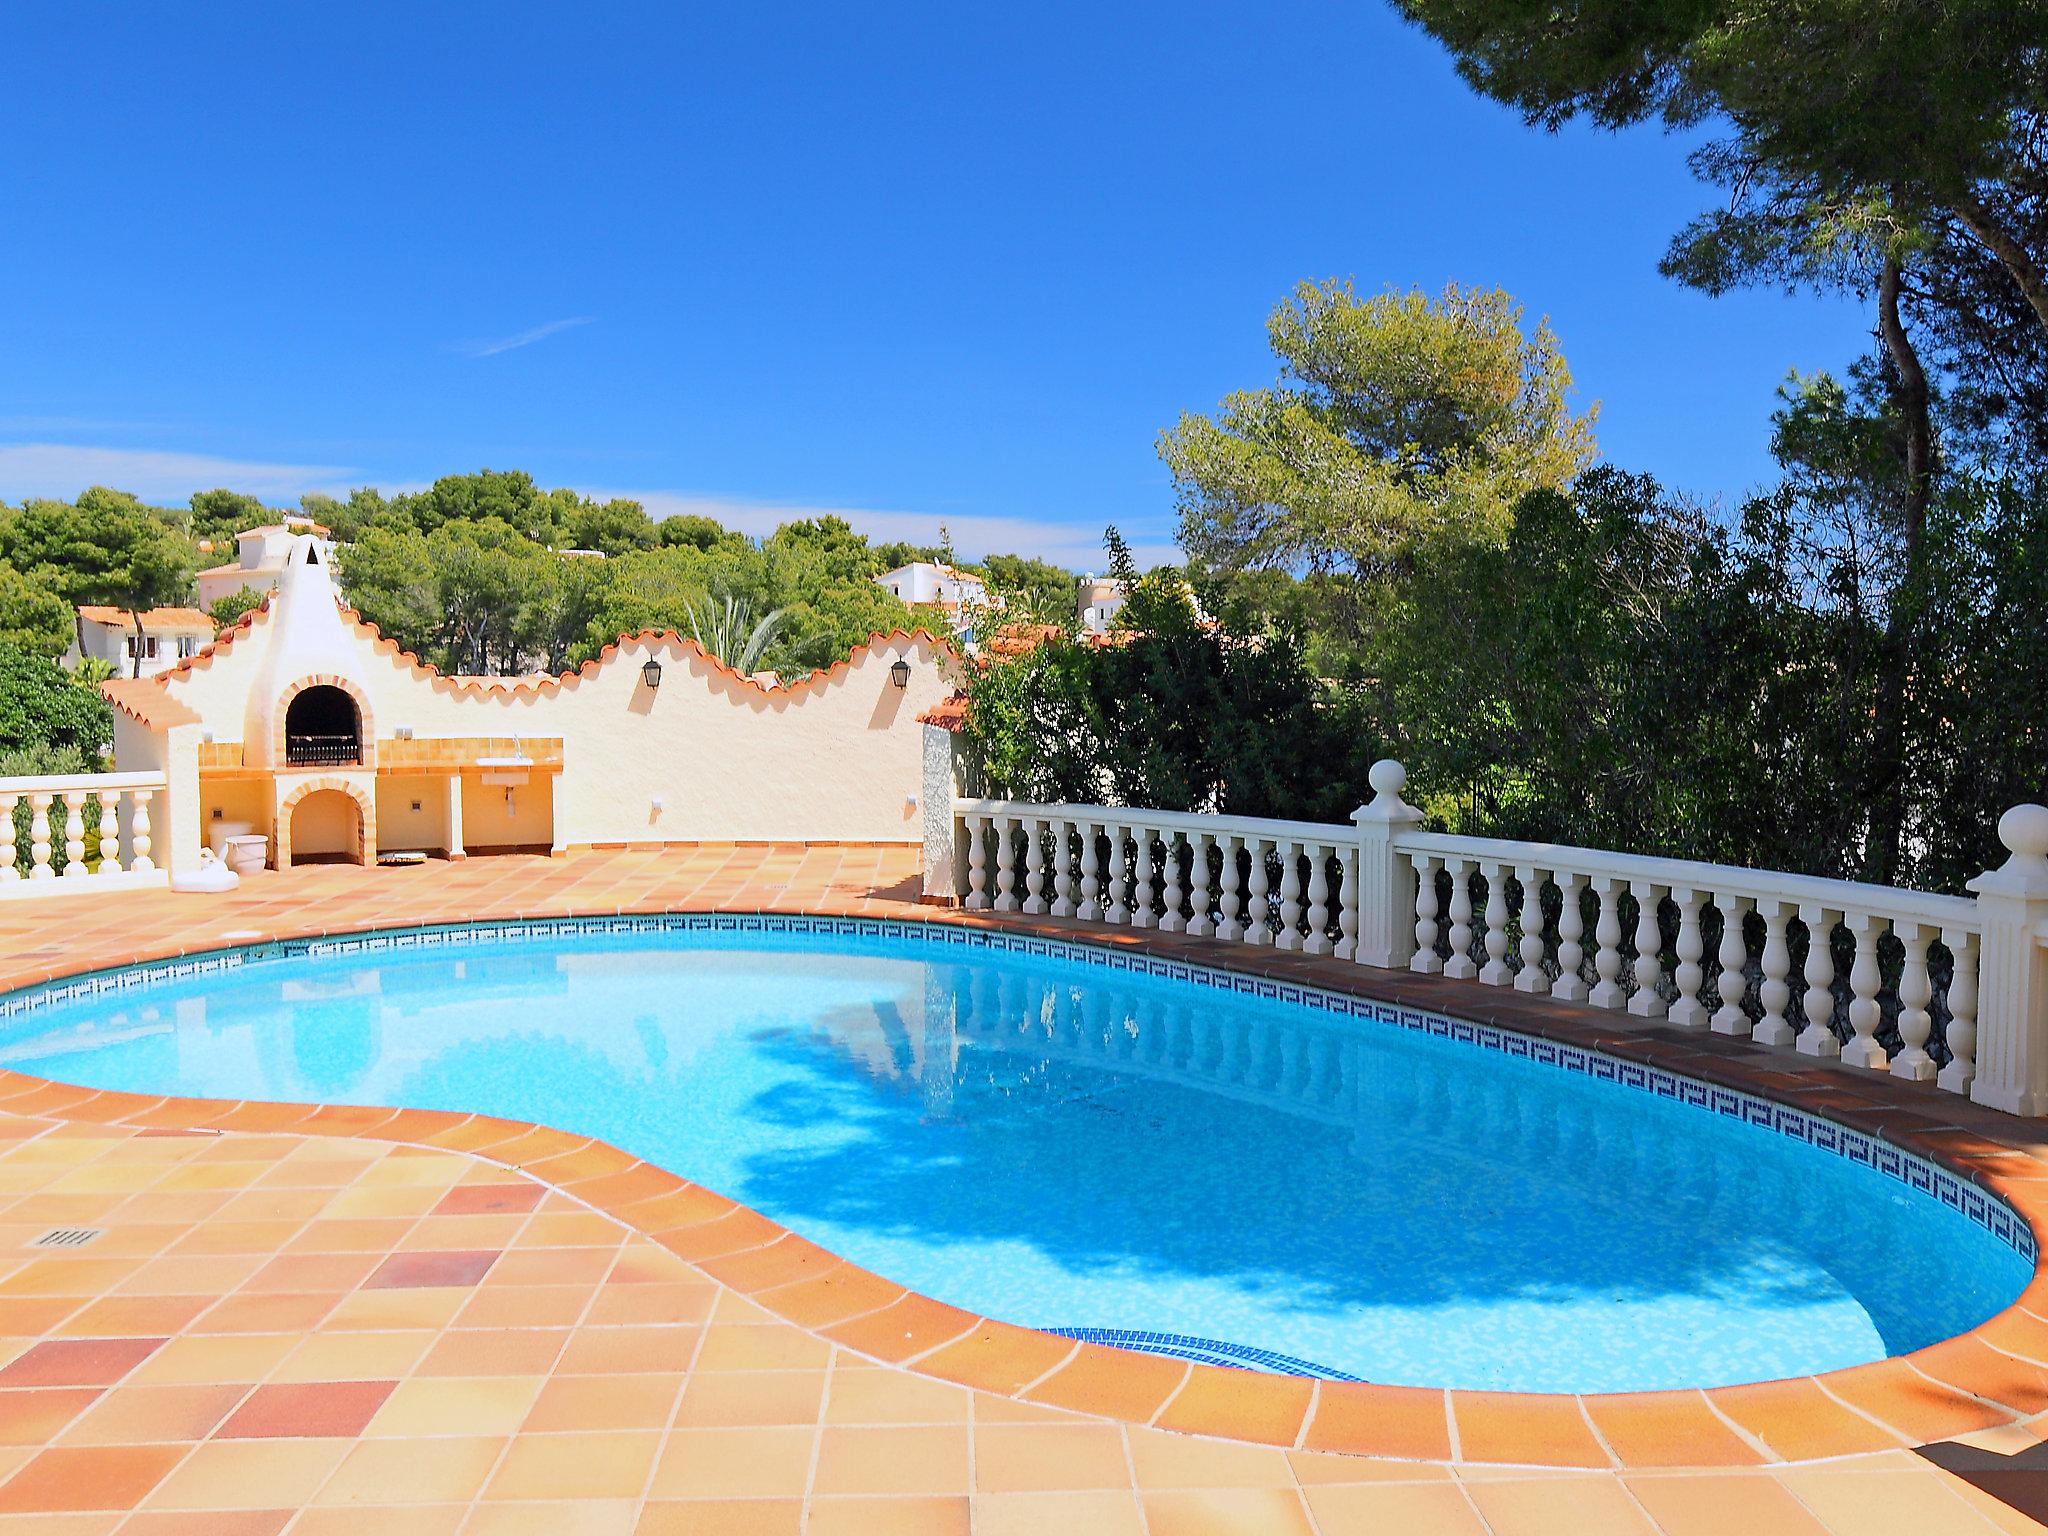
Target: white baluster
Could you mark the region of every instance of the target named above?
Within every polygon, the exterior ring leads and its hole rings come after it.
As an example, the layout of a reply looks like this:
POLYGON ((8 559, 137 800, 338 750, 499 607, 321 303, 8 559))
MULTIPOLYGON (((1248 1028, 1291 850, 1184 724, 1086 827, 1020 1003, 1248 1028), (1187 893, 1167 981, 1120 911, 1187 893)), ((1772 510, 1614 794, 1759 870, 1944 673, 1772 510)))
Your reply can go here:
POLYGON ((1719 972, 1717 987, 1720 1004, 1709 1024, 1714 1033, 1735 1037, 1748 1036, 1753 1027, 1743 1006, 1748 986, 1746 970, 1748 956, 1744 925, 1751 902, 1740 896, 1720 895, 1715 902, 1723 916, 1723 930, 1717 953, 1719 972))
POLYGON ((1505 960, 1508 944, 1507 927, 1509 912, 1506 889, 1506 866, 1490 861, 1481 861, 1481 870, 1487 882, 1488 892, 1483 914, 1484 929, 1482 940, 1487 959, 1477 978, 1487 985, 1510 985, 1515 973, 1505 960))
POLYGON ((1104 921, 1119 926, 1129 925, 1132 913, 1132 902, 1129 896, 1131 882, 1130 873, 1131 854, 1126 845, 1127 836, 1131 835, 1130 829, 1119 823, 1108 828, 1108 854, 1104 877, 1104 921))
POLYGON ((987 910, 991 904, 987 893, 986 842, 987 818, 979 815, 969 814, 964 818, 968 847, 967 853, 968 891, 964 906, 970 910, 987 910))
POLYGON ((1281 866, 1281 882, 1279 894, 1280 917, 1274 940, 1277 948, 1288 951, 1300 950, 1302 942, 1300 927, 1302 908, 1300 897, 1300 877, 1301 845, 1283 840, 1276 844, 1281 866))
POLYGON ((1444 960, 1435 952, 1440 930, 1439 926, 1440 902, 1435 877, 1441 863, 1435 856, 1417 853, 1410 856, 1417 874, 1416 949, 1410 961, 1410 970, 1422 974, 1437 974, 1443 972, 1444 960))
POLYGON ((1900 1006, 1897 1023, 1903 1049, 1889 1062, 1890 1073, 1914 1081, 1930 1081, 1937 1076, 1937 1064, 1924 1048, 1931 1030, 1931 1016, 1927 1008, 1933 993, 1927 965, 1927 950, 1935 932, 1914 922, 1898 922, 1893 927, 1905 953, 1898 988, 1900 1006))
POLYGON ((1685 1028, 1705 1028, 1709 1020, 1708 1012, 1699 995, 1704 982, 1704 971, 1700 962, 1705 951, 1700 916, 1705 894, 1686 887, 1673 888, 1672 897, 1679 911, 1680 923, 1675 946, 1678 962, 1673 975, 1677 996, 1668 1009, 1667 1018, 1675 1026, 1685 1028))
POLYGON ((1182 835, 1172 830, 1161 833, 1165 862, 1162 874, 1162 911, 1158 925, 1160 931, 1175 933, 1186 931, 1187 921, 1182 911, 1184 896, 1181 869, 1182 835))
POLYGON ((107 790, 100 794, 99 849, 101 862, 98 873, 102 875, 118 875, 124 872, 121 842, 120 809, 120 793, 116 790, 107 790))
POLYGON ((1523 892, 1519 915, 1521 930, 1519 949, 1521 965, 1512 982, 1516 990, 1527 993, 1548 993, 1551 983, 1542 966, 1545 955, 1544 933, 1546 925, 1541 898, 1544 881, 1544 871, 1534 866, 1523 865, 1516 869, 1523 892))
POLYGON ((15 813, 20 797, 15 793, 0 794, 0 886, 5 886, 19 881, 22 877, 16 863, 18 852, 15 813))
POLYGON ((1802 904, 1800 914, 1809 931, 1809 947, 1803 973, 1806 985, 1803 1001, 1807 1024, 1796 1039, 1799 1053, 1826 1058, 1840 1057, 1841 1048, 1830 1024, 1834 1006, 1833 986, 1835 967, 1831 951, 1832 935, 1837 914, 1828 910, 1802 904))
POLYGON ((65 822, 65 849, 66 859, 62 874, 68 878, 82 877, 88 873, 84 858, 84 833, 83 808, 87 792, 81 788, 59 791, 66 807, 65 822))
POLYGON ((1247 838, 1246 843, 1250 857, 1247 891, 1247 920, 1243 936, 1244 942, 1256 945, 1271 944, 1273 935, 1270 925, 1269 892, 1269 876, 1266 863, 1267 840, 1260 838, 1247 838))
POLYGON ((1558 923, 1558 953, 1559 975, 1550 985, 1550 995, 1556 999, 1577 1003, 1587 1000, 1588 987, 1582 976, 1584 924, 1582 905, 1583 876, 1566 871, 1555 872, 1561 901, 1558 923))
POLYGON ((1842 1046, 1841 1058, 1846 1064, 1873 1069, 1885 1069, 1888 1056, 1874 1036, 1883 1016, 1878 996, 1881 985, 1881 972, 1877 949, 1881 920, 1864 913, 1850 913, 1845 919, 1856 939, 1856 952, 1850 975, 1852 995, 1849 1014, 1853 1037, 1842 1046))
POLYGON ((1039 915, 1046 913, 1047 907, 1043 894, 1044 880, 1042 830, 1046 824, 1042 817, 1029 817, 1025 822, 1026 898, 1021 909, 1028 914, 1039 915))
POLYGON ((1213 933, 1218 940, 1237 941, 1242 937, 1243 930, 1238 921, 1240 909, 1240 875, 1237 862, 1237 849, 1242 839, 1228 834, 1217 837, 1217 844, 1221 857, 1218 905, 1220 918, 1213 933))
POLYGON ((1791 964, 1787 930, 1788 921, 1796 909, 1789 903, 1773 900, 1760 905, 1766 924, 1766 940, 1760 959, 1763 979, 1759 989, 1759 1000, 1764 1015, 1753 1027, 1752 1038, 1759 1043, 1774 1046, 1791 1045, 1797 1036, 1786 1016, 1792 990, 1787 981, 1791 964))
POLYGON ((1050 910, 1052 916, 1070 919, 1076 915, 1075 894, 1075 843, 1076 824, 1065 818, 1055 818, 1053 822, 1053 859, 1055 899, 1050 910))
POLYGON ((1356 957, 1359 920, 1358 892, 1360 877, 1360 851, 1356 843, 1348 843, 1338 848, 1340 889, 1338 917, 1339 935, 1334 951, 1335 958, 1348 961, 1356 957))
POLYGON ((1080 835, 1080 902, 1077 912, 1078 919, 1085 922, 1100 922, 1104 912, 1099 902, 1100 888, 1098 872, 1097 828, 1093 822, 1085 821, 1078 824, 1080 835))
POLYGON ((1442 974, 1451 979, 1470 979, 1478 974, 1478 966, 1470 957, 1473 915, 1470 886, 1471 861, 1459 858, 1447 858, 1444 865, 1451 875, 1450 930, 1448 937, 1451 953, 1445 962, 1442 974))
POLYGON ((137 872, 150 872, 156 868, 151 858, 152 834, 150 804, 154 791, 148 787, 131 791, 131 823, 129 841, 131 851, 130 868, 137 872))
POLYGON ((1210 836, 1206 833, 1196 832, 1190 836, 1189 877, 1189 914, 1184 931, 1191 937, 1207 937, 1215 932, 1215 924, 1210 915, 1213 909, 1209 865, 1210 836))
POLYGON ((1630 889, 1637 899, 1639 915, 1634 935, 1636 956, 1635 989, 1628 1002, 1628 1013, 1635 1017, 1658 1019, 1665 1016, 1667 1005, 1657 988, 1662 976, 1661 955, 1661 933, 1658 917, 1664 887, 1645 882, 1630 881, 1630 889))
POLYGON ((1133 829, 1135 844, 1135 874, 1130 905, 1132 926, 1142 929, 1151 928, 1154 923, 1154 913, 1152 832, 1147 828, 1140 826, 1133 829))
POLYGON ((1627 1003, 1627 993, 1619 978, 1622 970, 1620 900, 1623 882, 1609 877, 1598 877, 1591 882, 1598 907, 1595 928, 1595 967, 1598 980, 1591 990, 1588 999, 1593 1006, 1606 1009, 1622 1009, 1627 1003))
POLYGON ((1967 931, 1944 929, 1943 940, 1954 958, 1954 971, 1944 996, 1950 1017, 1944 1038, 1952 1059, 1941 1069, 1937 1081, 1941 1089, 1967 1095, 1976 1074, 1975 1059, 1977 1028, 1978 960, 1977 935, 1967 931))
POLYGON ((1329 896, 1328 867, 1330 850, 1325 844, 1313 843, 1306 846, 1309 871, 1308 888, 1307 933, 1301 946, 1305 953, 1318 956, 1332 954, 1333 946, 1327 932, 1329 921, 1329 896))
POLYGON ((31 861, 30 879, 45 880, 55 878, 56 872, 51 866, 51 831, 48 813, 53 796, 46 792, 34 792, 29 796, 32 810, 31 825, 31 861))
POLYGON ((1020 903, 1015 893, 1016 873, 1014 860, 1013 825, 1011 817, 999 815, 994 818, 994 845, 996 861, 996 885, 997 895, 994 905, 995 911, 1014 912, 1019 909, 1020 903))

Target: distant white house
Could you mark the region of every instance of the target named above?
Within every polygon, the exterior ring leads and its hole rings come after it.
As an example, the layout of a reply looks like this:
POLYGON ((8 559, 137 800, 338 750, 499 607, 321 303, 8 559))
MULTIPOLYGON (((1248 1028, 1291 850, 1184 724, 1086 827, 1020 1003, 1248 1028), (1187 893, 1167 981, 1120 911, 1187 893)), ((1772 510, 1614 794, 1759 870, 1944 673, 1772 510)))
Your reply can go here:
POLYGON ((1001 606, 980 577, 939 562, 916 561, 877 576, 875 580, 909 606, 933 608, 942 613, 956 633, 970 640, 978 616, 1001 606))
POLYGON ((245 590, 264 596, 275 590, 295 536, 310 535, 319 541, 324 555, 332 556, 334 546, 327 528, 302 515, 287 514, 281 523, 244 530, 236 536, 237 560, 198 572, 196 578, 200 607, 209 609, 219 600, 245 590))
POLYGON ((1112 578, 1101 578, 1089 573, 1083 577, 1079 587, 1079 622, 1084 633, 1098 635, 1108 634, 1117 614, 1124 605, 1126 598, 1122 583, 1112 578))
POLYGON ((82 605, 78 609, 78 634, 62 659, 64 665, 75 667, 82 656, 108 662, 120 676, 150 676, 172 668, 213 642, 218 627, 209 614, 187 607, 161 607, 143 612, 139 641, 132 612, 108 606, 82 605), (136 664, 139 645, 140 667, 136 664))

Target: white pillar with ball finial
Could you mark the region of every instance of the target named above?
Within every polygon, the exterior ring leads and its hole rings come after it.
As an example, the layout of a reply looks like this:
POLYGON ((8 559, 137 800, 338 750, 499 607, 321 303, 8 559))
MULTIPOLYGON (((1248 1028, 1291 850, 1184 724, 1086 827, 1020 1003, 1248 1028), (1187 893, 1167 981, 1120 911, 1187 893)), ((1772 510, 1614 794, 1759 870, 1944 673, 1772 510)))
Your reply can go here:
POLYGON ((1406 782, 1406 769, 1396 760, 1382 759, 1372 765, 1367 779, 1374 792, 1373 800, 1353 813, 1359 845, 1357 909, 1358 925, 1354 957, 1361 964, 1382 968, 1406 968, 1415 948, 1417 876, 1412 861, 1395 850, 1395 840, 1419 827, 1423 814, 1403 801, 1400 793, 1406 782))
POLYGON ((2048 1115, 2048 806, 2025 804, 2007 811, 1998 824, 1998 836, 2011 855, 2001 867, 1969 882, 1982 924, 1976 1039, 1976 1074, 1968 1090, 1973 1101, 2016 1115, 2048 1115))

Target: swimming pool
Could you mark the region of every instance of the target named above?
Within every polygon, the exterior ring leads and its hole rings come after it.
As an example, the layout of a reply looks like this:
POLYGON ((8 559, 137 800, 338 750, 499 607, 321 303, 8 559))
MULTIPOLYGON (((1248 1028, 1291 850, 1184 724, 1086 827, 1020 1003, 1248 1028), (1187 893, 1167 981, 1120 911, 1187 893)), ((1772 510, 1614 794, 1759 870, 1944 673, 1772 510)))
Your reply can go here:
POLYGON ((2032 1239, 2004 1207, 1944 1172, 1801 1112, 1603 1057, 1397 1008, 1106 951, 934 925, 796 919, 569 920, 285 945, 95 978, 0 1002, 0 1062, 60 1081, 140 1092, 465 1110, 526 1119, 601 1138, 734 1198, 893 1281, 986 1316, 1232 1363, 1396 1384, 1585 1392, 1719 1385, 1821 1371, 1907 1351, 1966 1330, 2008 1305, 2032 1274, 2032 1239))

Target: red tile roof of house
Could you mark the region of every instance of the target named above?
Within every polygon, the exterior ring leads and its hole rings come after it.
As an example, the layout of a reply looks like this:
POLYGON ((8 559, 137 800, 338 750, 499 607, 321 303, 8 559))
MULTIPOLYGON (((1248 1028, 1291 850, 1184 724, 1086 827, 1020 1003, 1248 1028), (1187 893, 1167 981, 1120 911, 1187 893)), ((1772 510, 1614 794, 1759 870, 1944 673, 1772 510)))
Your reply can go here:
MULTIPOLYGON (((189 607, 158 607, 144 612, 141 617, 144 631, 173 632, 202 632, 212 636, 218 627, 216 622, 208 613, 189 607)), ((79 617, 90 622, 130 629, 134 628, 134 617, 130 611, 110 606, 88 604, 77 607, 79 617)))
POLYGON ((102 693, 114 707, 154 730, 162 730, 179 725, 200 724, 201 717, 188 706, 172 697, 161 685, 157 677, 108 679, 100 685, 102 693))

